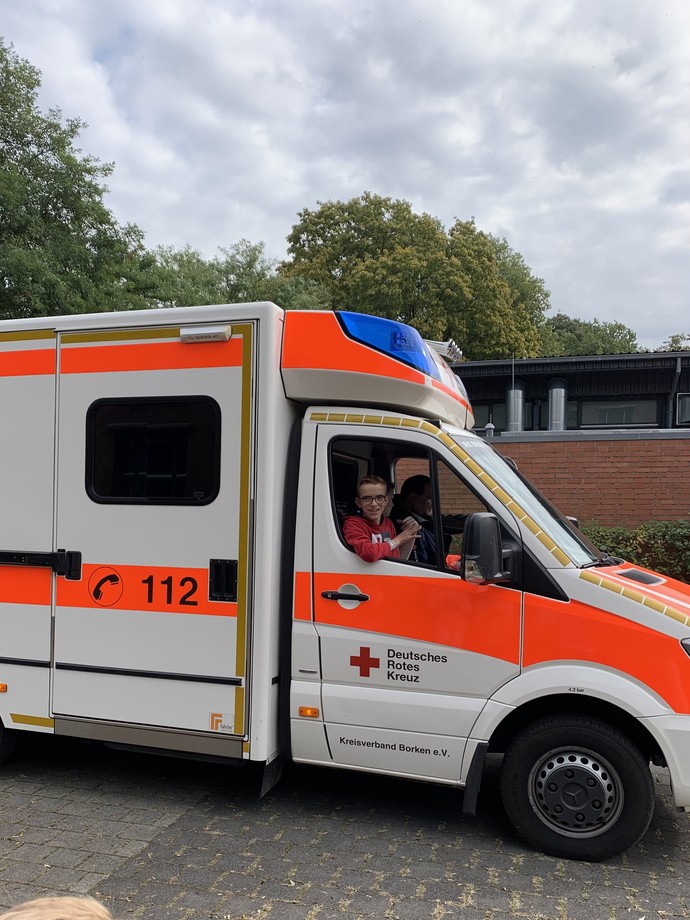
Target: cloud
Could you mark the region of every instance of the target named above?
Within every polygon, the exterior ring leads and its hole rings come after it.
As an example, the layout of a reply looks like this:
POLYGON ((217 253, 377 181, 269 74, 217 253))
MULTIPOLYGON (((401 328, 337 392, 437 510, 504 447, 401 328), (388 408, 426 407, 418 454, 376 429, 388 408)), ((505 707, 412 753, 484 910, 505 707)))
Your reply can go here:
POLYGON ((536 0, 454 0, 302 1, 292 5, 279 0, 166 0, 165 4, 126 0, 25 0, 4 9, 3 35, 44 74, 40 103, 89 122, 80 140, 85 151, 116 164, 107 201, 119 221, 141 225, 149 244, 192 245, 208 255, 242 238, 265 241, 270 255, 281 257, 298 211, 321 200, 346 199, 364 191, 404 198, 447 224, 474 216, 479 228, 506 238, 551 290, 553 308, 587 319, 620 320, 636 329, 640 343, 653 347, 674 332, 685 331, 690 272, 685 254, 690 236, 690 175, 688 171, 690 79, 690 8, 681 0, 653 5, 637 0, 621 4, 589 0, 545 4, 536 0))

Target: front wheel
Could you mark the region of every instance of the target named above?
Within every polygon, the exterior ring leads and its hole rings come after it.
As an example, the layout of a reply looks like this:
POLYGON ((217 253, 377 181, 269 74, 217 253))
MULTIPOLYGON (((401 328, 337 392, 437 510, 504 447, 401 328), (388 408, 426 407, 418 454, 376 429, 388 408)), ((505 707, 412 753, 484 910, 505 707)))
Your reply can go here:
POLYGON ((633 845, 643 836, 651 820, 654 807, 654 790, 648 762, 626 736, 606 723, 594 718, 563 715, 545 718, 535 722, 514 739, 505 754, 501 775, 501 796, 508 816, 518 832, 529 842, 544 852, 560 857, 597 861, 619 854, 633 845))

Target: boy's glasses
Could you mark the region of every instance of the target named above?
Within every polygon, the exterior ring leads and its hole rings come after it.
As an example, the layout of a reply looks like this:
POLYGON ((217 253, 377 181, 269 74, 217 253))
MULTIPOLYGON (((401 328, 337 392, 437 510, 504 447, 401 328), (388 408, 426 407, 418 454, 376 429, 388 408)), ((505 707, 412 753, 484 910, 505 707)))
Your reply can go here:
POLYGON ((375 495, 373 496, 361 496, 360 499, 361 502, 366 505, 370 505, 374 503, 379 504, 384 504, 387 500, 387 495, 375 495))

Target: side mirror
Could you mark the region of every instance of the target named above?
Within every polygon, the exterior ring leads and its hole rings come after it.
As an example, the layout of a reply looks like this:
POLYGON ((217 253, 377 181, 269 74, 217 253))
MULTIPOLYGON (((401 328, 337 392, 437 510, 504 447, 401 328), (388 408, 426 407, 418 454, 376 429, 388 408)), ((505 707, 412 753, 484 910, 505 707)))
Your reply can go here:
POLYGON ((566 519, 576 528, 579 529, 579 522, 578 518, 574 517, 575 516, 566 515, 566 519))
POLYGON ((502 541, 499 521, 495 514, 487 512, 480 512, 468 515, 464 527, 462 564, 461 575, 467 582, 478 584, 493 584, 510 581, 511 573, 504 570, 502 541))

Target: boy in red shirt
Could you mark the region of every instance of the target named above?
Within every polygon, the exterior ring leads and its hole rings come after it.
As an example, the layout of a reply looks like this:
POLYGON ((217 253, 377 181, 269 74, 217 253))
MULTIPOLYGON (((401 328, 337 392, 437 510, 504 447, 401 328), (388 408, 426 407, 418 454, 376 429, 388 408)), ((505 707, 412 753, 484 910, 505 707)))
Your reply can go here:
POLYGON ((366 476, 358 482, 355 503, 361 511, 361 516, 353 515, 346 517, 343 526, 343 534, 346 541, 364 561, 373 562, 383 558, 408 558, 416 537, 421 526, 411 518, 404 522, 401 532, 397 534, 394 526, 389 518, 383 516, 383 511, 387 501, 387 482, 379 476, 366 476))

